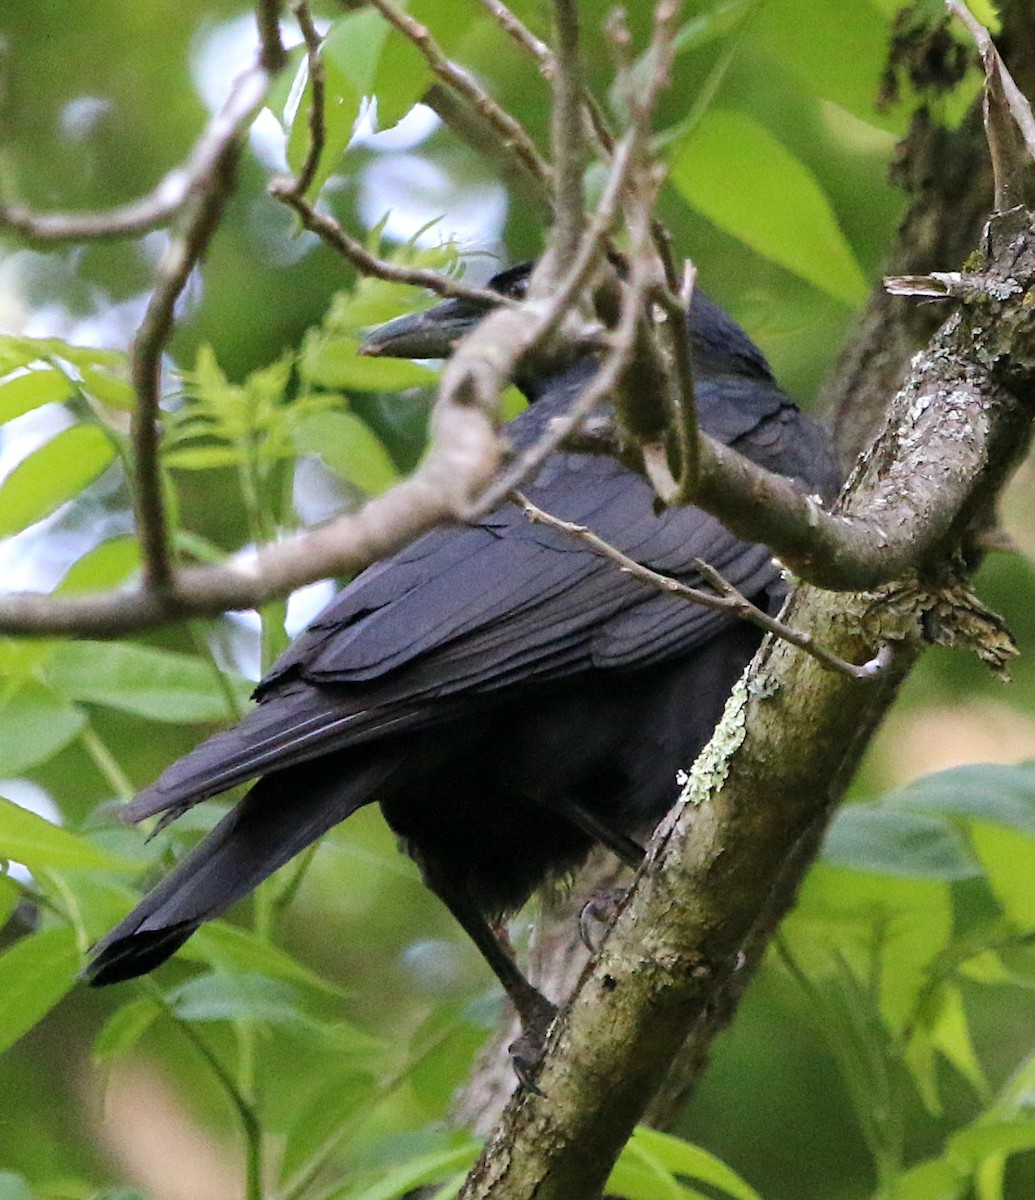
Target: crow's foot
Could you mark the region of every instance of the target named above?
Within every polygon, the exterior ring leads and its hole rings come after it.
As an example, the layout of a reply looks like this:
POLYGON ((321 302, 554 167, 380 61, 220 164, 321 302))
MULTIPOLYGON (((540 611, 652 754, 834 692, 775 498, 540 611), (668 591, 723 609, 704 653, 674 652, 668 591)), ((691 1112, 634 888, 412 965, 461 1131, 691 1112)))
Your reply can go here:
POLYGON ((520 1086, 538 1095, 543 1094, 536 1081, 543 1057, 546 1038, 550 1027, 558 1011, 557 1007, 536 992, 538 1002, 533 1007, 526 1002, 521 1014, 522 1032, 508 1047, 514 1070, 520 1086))
POLYGON ((620 911, 628 894, 628 889, 616 886, 598 891, 592 894, 583 907, 579 917, 579 932, 581 941, 591 953, 595 953, 597 948, 593 938, 593 922, 610 927, 620 911))

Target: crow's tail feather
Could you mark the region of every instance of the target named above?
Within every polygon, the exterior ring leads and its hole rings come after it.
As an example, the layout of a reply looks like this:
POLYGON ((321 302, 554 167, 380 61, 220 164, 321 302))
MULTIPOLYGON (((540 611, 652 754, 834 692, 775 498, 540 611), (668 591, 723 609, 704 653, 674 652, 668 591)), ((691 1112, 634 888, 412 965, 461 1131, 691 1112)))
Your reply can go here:
POLYGON ((370 757, 365 765, 352 763, 346 777, 326 758, 271 774, 260 780, 236 807, 157 885, 125 919, 92 949, 92 958, 82 975, 93 986, 104 986, 146 973, 170 957, 202 923, 215 917, 336 824, 370 801, 382 799, 385 786, 400 764, 383 754, 370 757))

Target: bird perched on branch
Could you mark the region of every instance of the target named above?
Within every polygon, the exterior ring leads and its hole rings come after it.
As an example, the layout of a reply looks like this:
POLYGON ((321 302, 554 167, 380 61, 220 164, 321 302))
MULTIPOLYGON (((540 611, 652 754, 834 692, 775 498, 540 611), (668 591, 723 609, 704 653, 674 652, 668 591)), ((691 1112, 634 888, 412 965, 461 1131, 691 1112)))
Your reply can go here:
MULTIPOLYGON (((473 525, 438 528, 353 580, 284 654, 256 689, 257 706, 237 726, 214 736, 175 764, 130 803, 128 818, 175 818, 196 803, 255 779, 247 795, 96 948, 85 974, 94 986, 146 973, 168 958, 192 933, 357 809, 375 801, 424 876, 482 952, 514 1003, 531 1047, 539 1044, 555 1008, 525 979, 492 927, 545 880, 578 866, 598 841, 635 863, 638 845, 677 798, 677 773, 689 765, 713 731, 729 692, 761 641, 757 628, 661 592, 627 574, 586 544, 528 519, 515 503, 506 502, 473 525)), ((692 585, 701 583, 694 561, 702 558, 763 610, 776 610, 787 588, 766 547, 741 541, 708 513, 691 506, 657 510, 653 490, 641 475, 609 456, 558 450, 524 488, 538 508, 589 528, 627 556, 692 585)), ((700 428, 811 493, 831 497, 840 481, 828 437, 780 391, 761 352, 725 312, 698 294, 689 312, 700 428)), ((450 300, 376 330, 366 343, 367 353, 411 357, 444 357, 487 311, 468 301, 450 300)), ((520 379, 531 405, 505 429, 515 450, 529 446, 568 408, 598 368, 591 356, 548 377, 520 379)), ((488 285, 502 294, 522 295, 530 267, 504 271, 488 285)))

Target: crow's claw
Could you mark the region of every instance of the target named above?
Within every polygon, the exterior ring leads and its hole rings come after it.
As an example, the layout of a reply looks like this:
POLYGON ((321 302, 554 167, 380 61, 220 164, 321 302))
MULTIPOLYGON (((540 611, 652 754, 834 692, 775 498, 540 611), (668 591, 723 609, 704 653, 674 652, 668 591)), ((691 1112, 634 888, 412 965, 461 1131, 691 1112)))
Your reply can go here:
POLYGON ((579 932, 581 941, 591 953, 595 953, 597 948, 592 935, 592 923, 596 922, 610 927, 620 911, 628 894, 628 888, 613 887, 593 893, 583 907, 579 917, 579 932))

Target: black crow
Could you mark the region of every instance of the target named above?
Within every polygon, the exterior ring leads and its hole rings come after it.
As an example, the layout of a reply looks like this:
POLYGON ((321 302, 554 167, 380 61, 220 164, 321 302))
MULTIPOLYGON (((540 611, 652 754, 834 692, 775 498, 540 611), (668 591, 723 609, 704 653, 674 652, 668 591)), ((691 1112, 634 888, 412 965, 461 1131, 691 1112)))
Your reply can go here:
MULTIPOLYGON (((523 976, 493 931, 493 922, 519 907, 538 885, 579 865, 597 841, 635 862, 638 846, 678 795, 677 773, 689 765, 711 734, 733 685, 761 642, 758 629, 660 592, 630 577, 587 545, 530 520, 509 501, 473 525, 438 528, 351 581, 284 654, 254 692, 258 705, 240 724, 211 738, 171 767, 129 805, 128 818, 175 817, 196 803, 249 780, 258 781, 210 834, 96 947, 85 974, 94 986, 146 973, 166 959, 196 930, 357 809, 374 801, 437 894, 482 951, 513 1001, 532 1045, 538 1042, 555 1010, 523 976)), ((610 457, 558 450, 524 489, 537 505, 560 518, 586 525, 628 556, 690 584, 701 582, 693 562, 702 558, 768 612, 779 607, 787 587, 767 548, 737 539, 716 518, 693 506, 658 511, 652 489, 642 476, 610 457)), ((840 480, 829 438, 780 391, 761 352, 724 310, 697 294, 689 312, 700 426, 709 434, 812 493, 831 499, 840 480)), ((381 328, 368 339, 367 352, 416 357, 444 356, 486 310, 455 299, 381 328)), ((591 380, 598 365, 590 356, 547 378, 519 380, 531 405, 505 428, 516 451, 534 442, 591 380)), ((528 279, 528 266, 502 272, 489 285, 501 293, 520 294, 528 279)))

